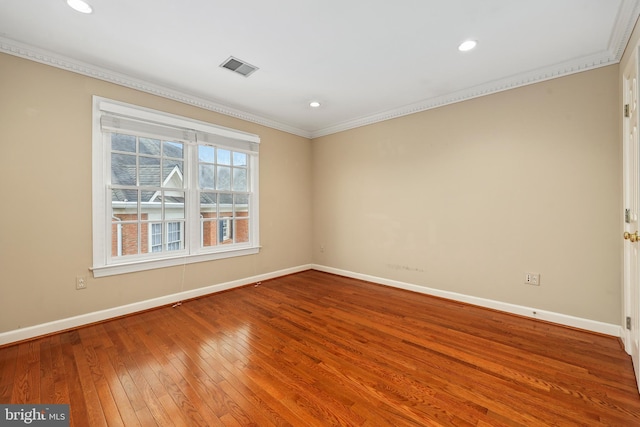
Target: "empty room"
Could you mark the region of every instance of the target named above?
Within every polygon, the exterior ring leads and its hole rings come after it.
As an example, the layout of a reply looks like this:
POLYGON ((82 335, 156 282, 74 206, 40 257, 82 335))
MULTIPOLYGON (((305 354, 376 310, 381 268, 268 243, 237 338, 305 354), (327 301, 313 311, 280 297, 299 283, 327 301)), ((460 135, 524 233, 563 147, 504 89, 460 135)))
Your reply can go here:
POLYGON ((502 0, 296 1, 6 0, 0 2, 0 177, 4 195, 0 219, 0 426, 640 426, 640 149, 638 91, 640 0, 502 0))

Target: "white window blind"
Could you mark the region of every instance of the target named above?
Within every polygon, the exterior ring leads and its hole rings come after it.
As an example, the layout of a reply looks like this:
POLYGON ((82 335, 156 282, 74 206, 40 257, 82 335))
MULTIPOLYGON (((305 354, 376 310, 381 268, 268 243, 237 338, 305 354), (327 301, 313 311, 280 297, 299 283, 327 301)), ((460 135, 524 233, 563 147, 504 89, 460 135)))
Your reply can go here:
POLYGON ((205 144, 212 144, 222 147, 249 152, 257 152, 260 140, 257 135, 242 132, 237 130, 216 126, 208 123, 187 119, 177 116, 145 109, 136 109, 111 102, 104 101, 99 103, 99 108, 102 113, 100 119, 100 124, 103 131, 110 131, 119 132, 126 131, 136 135, 153 136, 163 139, 175 139, 186 142, 205 144))

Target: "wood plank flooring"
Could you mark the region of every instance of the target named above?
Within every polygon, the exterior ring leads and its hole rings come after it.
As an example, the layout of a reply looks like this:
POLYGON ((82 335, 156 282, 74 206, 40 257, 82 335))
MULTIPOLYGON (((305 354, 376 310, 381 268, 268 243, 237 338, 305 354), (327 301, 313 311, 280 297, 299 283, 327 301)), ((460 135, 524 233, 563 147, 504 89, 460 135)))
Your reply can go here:
POLYGON ((450 301, 314 271, 309 271, 195 300, 38 339, 0 348, 0 403, 70 403, 72 426, 523 426, 640 426, 640 401, 629 356, 625 354, 618 339, 552 325, 450 301))

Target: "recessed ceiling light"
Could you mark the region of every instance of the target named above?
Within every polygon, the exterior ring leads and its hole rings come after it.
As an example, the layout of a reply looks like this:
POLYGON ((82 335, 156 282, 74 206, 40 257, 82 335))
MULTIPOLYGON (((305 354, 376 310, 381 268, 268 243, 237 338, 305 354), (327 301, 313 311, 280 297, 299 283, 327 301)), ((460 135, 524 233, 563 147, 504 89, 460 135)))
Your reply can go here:
POLYGON ((464 52, 469 51, 473 49, 477 46, 477 41, 473 40, 467 40, 462 43, 458 46, 458 50, 464 52))
POLYGON ((313 108, 317 108, 320 107, 321 103, 317 101, 313 101, 309 103, 309 106, 313 108))
POLYGON ((82 0, 67 0, 67 4, 72 8, 77 11, 81 13, 88 14, 92 13, 93 9, 92 8, 89 4, 82 0))

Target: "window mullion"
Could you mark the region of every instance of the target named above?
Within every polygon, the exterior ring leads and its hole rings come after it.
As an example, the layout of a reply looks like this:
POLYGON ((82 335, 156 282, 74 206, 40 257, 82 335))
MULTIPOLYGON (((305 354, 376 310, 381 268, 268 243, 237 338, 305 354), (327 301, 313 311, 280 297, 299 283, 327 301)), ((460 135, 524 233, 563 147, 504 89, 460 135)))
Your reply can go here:
POLYGON ((187 154, 186 152, 185 179, 186 202, 185 211, 185 228, 184 232, 186 241, 185 246, 189 254, 194 254, 200 251, 200 229, 199 206, 198 175, 198 145, 194 143, 186 144, 187 154))
MULTIPOLYGON (((110 245, 113 239, 112 233, 113 228, 112 224, 113 220, 111 176, 111 155, 109 133, 101 134, 101 150, 103 158, 101 163, 102 169, 102 178, 105 184, 104 188, 99 188, 104 196, 102 200, 104 208, 100 211, 104 214, 104 226, 103 230, 104 234, 104 241, 99 247, 102 252, 101 256, 107 264, 111 262, 112 258, 112 253, 110 245)), ((94 185, 94 192, 97 190, 94 185)))
POLYGON ((249 195, 249 202, 251 207, 249 211, 249 240, 252 246, 259 246, 259 195, 259 183, 258 179, 259 175, 259 162, 258 157, 253 155, 248 157, 247 170, 250 194, 249 195))

